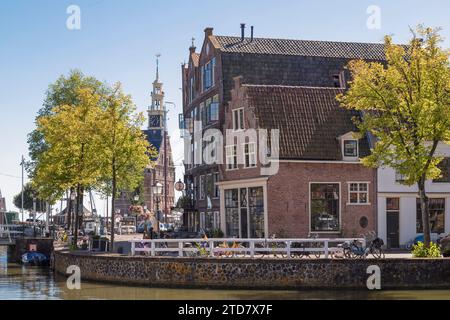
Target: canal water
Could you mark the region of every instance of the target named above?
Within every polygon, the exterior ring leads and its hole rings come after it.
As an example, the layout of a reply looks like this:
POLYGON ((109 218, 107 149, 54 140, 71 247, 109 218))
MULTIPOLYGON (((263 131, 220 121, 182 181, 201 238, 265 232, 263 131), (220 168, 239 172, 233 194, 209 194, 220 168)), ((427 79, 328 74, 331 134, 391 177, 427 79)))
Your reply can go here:
POLYGON ((213 290, 175 289, 165 289, 138 287, 122 286, 108 284, 88 282, 82 282, 80 290, 68 290, 66 284, 66 278, 55 276, 49 268, 29 267, 7 262, 6 247, 0 247, 0 300, 12 299, 17 300, 44 300, 48 299, 95 300, 111 299, 140 300, 148 299, 153 300, 161 299, 168 300, 202 300, 209 299, 220 300, 237 299, 241 300, 252 299, 258 300, 269 299, 353 299, 450 299, 450 290, 408 291, 381 291, 377 292, 361 291, 289 291, 213 290))

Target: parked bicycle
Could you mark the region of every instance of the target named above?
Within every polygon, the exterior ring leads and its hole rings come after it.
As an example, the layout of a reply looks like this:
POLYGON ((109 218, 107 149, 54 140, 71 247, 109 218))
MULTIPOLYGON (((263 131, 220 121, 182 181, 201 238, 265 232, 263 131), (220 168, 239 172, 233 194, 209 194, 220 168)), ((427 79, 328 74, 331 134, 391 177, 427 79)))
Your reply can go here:
POLYGON ((369 243, 369 246, 363 247, 361 243, 357 239, 351 242, 347 242, 343 244, 343 250, 345 258, 354 259, 359 259, 357 258, 365 259, 368 255, 372 255, 376 259, 385 259, 385 254, 382 248, 384 244, 383 240, 377 237, 369 243))
MULTIPOLYGON (((261 255, 263 259, 265 256, 272 256, 277 257, 286 258, 287 256, 286 252, 282 252, 286 249, 287 245, 287 242, 279 242, 269 241, 265 239, 264 242, 256 243, 254 247, 259 249, 258 253, 259 252, 261 255), (280 252, 281 251, 277 249, 285 249, 280 252), (260 250, 262 249, 267 249, 265 250, 260 250)), ((270 239, 276 239, 276 235, 274 234, 270 236, 270 239)))

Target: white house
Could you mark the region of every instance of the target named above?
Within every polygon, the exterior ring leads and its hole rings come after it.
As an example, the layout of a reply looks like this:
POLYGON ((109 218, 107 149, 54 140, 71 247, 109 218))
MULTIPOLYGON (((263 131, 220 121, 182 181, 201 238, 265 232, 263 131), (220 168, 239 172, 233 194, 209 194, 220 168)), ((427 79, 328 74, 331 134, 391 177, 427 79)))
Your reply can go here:
MULTIPOLYGON (((422 232, 422 225, 420 215, 420 204, 418 204, 418 189, 417 185, 411 186, 402 185, 402 176, 396 173, 394 169, 390 168, 380 168, 377 173, 378 195, 378 234, 385 242, 388 248, 396 248, 403 247, 422 232)), ((450 145, 440 143, 437 149, 437 154, 446 157, 440 164, 443 174, 443 178, 432 181, 427 181, 426 185, 426 189, 430 202, 430 224, 432 235, 432 240, 441 234, 446 234, 450 233, 450 145)))

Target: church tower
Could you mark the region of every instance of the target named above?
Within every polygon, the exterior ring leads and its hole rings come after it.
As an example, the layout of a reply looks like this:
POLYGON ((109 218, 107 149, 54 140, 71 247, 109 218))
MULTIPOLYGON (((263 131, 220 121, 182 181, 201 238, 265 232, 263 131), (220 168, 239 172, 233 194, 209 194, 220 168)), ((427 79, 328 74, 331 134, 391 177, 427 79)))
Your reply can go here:
POLYGON ((155 213, 160 212, 160 219, 163 220, 170 214, 171 209, 174 205, 174 199, 175 167, 173 161, 170 143, 170 138, 167 131, 166 118, 166 109, 164 99, 163 83, 159 80, 159 59, 160 55, 158 53, 156 63, 156 77, 153 83, 153 89, 151 93, 151 104, 148 109, 148 129, 144 131, 150 143, 157 151, 158 155, 153 166, 146 170, 144 181, 144 200, 147 208, 155 213), (163 185, 162 193, 158 198, 154 194, 154 188, 157 182, 163 185))
MULTIPOLYGON (((163 84, 159 78, 159 59, 160 55, 158 53, 157 60, 156 77, 152 85, 151 100, 151 105, 147 107, 148 119, 147 129, 143 131, 148 141, 157 152, 157 156, 152 159, 153 163, 146 168, 144 173, 144 183, 141 198, 143 206, 148 210, 154 213, 159 213, 160 221, 165 221, 166 216, 170 220, 171 209, 174 205, 175 166, 174 166, 170 142, 170 138, 167 132, 167 128, 165 124, 165 116, 166 110, 164 102, 164 97, 163 84), (155 194, 155 187, 158 182, 163 185, 162 193, 158 195, 155 194)), ((116 208, 120 209, 121 213, 130 213, 129 208, 133 200, 134 194, 129 192, 122 192, 122 195, 116 199, 116 208)))
POLYGON ((164 101, 164 93, 162 89, 163 83, 159 79, 159 55, 157 55, 157 63, 156 78, 153 83, 153 89, 151 95, 151 99, 152 103, 148 111, 148 129, 153 131, 154 130, 164 130, 164 114, 165 110, 164 101))

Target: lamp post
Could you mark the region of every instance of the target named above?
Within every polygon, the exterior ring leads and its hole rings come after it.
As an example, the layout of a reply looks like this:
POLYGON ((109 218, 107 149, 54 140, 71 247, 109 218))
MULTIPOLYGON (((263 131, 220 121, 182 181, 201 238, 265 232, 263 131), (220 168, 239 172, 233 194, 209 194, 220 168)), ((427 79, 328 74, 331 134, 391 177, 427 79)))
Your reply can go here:
MULTIPOLYGON (((140 198, 138 194, 137 193, 134 197, 135 206, 136 205, 137 205, 140 198)), ((137 224, 137 220, 138 214, 136 211, 135 216, 135 223, 136 231, 138 226, 137 224)))
POLYGON ((162 193, 162 191, 163 185, 159 182, 157 182, 154 187, 153 190, 153 192, 155 196, 155 200, 157 207, 157 216, 158 222, 160 219, 160 210, 159 206, 160 202, 160 197, 162 193))
MULTIPOLYGON (((77 196, 76 191, 72 191, 72 193, 70 195, 71 202, 72 208, 72 215, 74 215, 75 211, 74 207, 75 207, 74 203, 76 199, 77 196)), ((69 226, 71 231, 72 231, 72 235, 73 237, 73 233, 74 227, 73 229, 74 224, 74 220, 77 220, 73 218, 71 220, 71 225, 69 226)), ((74 237, 73 240, 77 240, 77 237, 74 237)), ((72 244, 74 244, 73 242, 72 244)), ((75 244, 76 246, 76 243, 75 244)))
MULTIPOLYGON (((120 209, 116 209, 115 212, 115 214, 114 221, 112 221, 113 231, 114 233, 115 225, 116 227, 115 221, 119 215, 120 215, 121 211, 120 209)), ((121 222, 119 222, 118 227, 119 234, 121 234, 121 222)), ((120 221, 122 220, 121 218, 120 221)))

